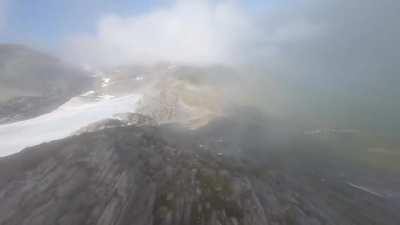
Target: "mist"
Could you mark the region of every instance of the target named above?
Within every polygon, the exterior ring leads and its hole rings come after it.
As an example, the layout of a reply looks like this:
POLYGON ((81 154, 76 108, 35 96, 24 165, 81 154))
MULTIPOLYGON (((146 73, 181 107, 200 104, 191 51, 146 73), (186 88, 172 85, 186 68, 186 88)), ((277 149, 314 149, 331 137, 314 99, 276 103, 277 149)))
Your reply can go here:
POLYGON ((80 56, 79 61, 94 65, 109 66, 134 63, 145 64, 161 62, 167 62, 202 65, 227 63, 231 64, 237 62, 237 57, 231 57, 240 52, 243 43, 247 43, 253 32, 251 18, 239 7, 239 3, 228 1, 215 2, 209 1, 178 1, 166 7, 155 9, 146 14, 124 17, 112 14, 105 16, 99 20, 95 34, 83 34, 71 37, 67 46, 73 50, 72 54, 80 56))
MULTIPOLYGON (((122 65, 143 64, 151 65, 162 62, 193 66, 201 66, 222 65, 237 68, 243 78, 237 85, 246 94, 245 103, 251 102, 277 115, 282 115, 311 124, 315 127, 331 127, 355 129, 369 129, 400 134, 400 126, 392 122, 398 119, 400 89, 397 87, 400 81, 398 60, 400 56, 399 44, 400 36, 399 21, 400 2, 392 0, 375 1, 371 0, 327 0, 322 2, 317 0, 271 1, 192 0, 188 1, 176 0, 159 2, 148 7, 130 13, 112 9, 102 9, 100 14, 92 13, 105 5, 89 2, 83 4, 64 2, 58 6, 75 8, 80 5, 79 13, 86 12, 90 16, 90 21, 82 17, 83 28, 71 29, 76 21, 63 28, 63 32, 53 36, 52 30, 38 29, 43 31, 35 35, 18 35, 17 40, 24 43, 38 43, 42 51, 48 44, 48 51, 68 62, 78 65, 88 65, 94 68, 114 67, 122 65), (244 80, 250 84, 246 89, 240 84, 244 80), (35 36, 36 40, 28 39, 35 36)), ((13 1, 0 0, 0 35, 4 31, 9 33, 5 40, 13 39, 13 35, 18 34, 18 29, 11 28, 13 1)))
POLYGON ((346 224, 351 225, 400 224, 400 125, 399 121, 400 103, 400 45, 400 0, 84 0, 13 0, 0 0, 0 224, 78 224, 165 224, 228 225, 346 224))
MULTIPOLYGON (((163 62, 202 66, 220 64, 232 66, 255 66, 260 72, 246 75, 251 79, 268 78, 269 82, 276 84, 280 94, 287 96, 286 101, 280 103, 282 113, 290 112, 292 117, 304 116, 322 126, 341 127, 345 126, 383 130, 398 131, 399 127, 390 122, 397 118, 396 113, 400 108, 397 98, 400 94, 397 86, 400 82, 398 61, 400 54, 399 40, 400 2, 391 0, 376 1, 372 0, 330 0, 321 2, 316 0, 285 2, 278 4, 261 4, 253 8, 247 7, 240 1, 176 1, 143 14, 131 16, 106 15, 98 20, 96 32, 72 35, 68 38, 66 56, 78 62, 98 66, 112 66, 128 64, 151 64, 163 62)), ((253 88, 262 90, 268 84, 260 83, 253 88)))

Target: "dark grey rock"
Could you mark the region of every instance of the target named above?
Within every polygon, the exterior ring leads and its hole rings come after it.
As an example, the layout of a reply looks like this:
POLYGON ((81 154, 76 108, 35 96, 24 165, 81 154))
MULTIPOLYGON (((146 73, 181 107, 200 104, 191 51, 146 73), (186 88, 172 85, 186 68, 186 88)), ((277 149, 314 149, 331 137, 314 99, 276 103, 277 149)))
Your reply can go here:
MULTIPOLYGON (((307 225, 327 225, 346 224, 351 225, 396 224, 400 221, 398 216, 386 206, 384 200, 362 193, 335 182, 322 184, 312 177, 305 177, 297 171, 292 171, 285 166, 275 166, 267 160, 262 163, 255 161, 259 156, 244 148, 247 157, 227 154, 220 158, 217 154, 221 149, 212 149, 205 151, 197 147, 202 142, 215 137, 215 129, 199 131, 190 131, 168 126, 156 127, 134 127, 131 126, 105 129, 97 132, 87 133, 27 149, 20 153, 0 159, 0 225, 22 225, 64 224, 87 225, 91 224, 106 225, 125 225, 129 224, 140 225, 288 225, 296 224, 307 225)), ((224 137, 225 142, 230 142, 229 137, 224 137)))

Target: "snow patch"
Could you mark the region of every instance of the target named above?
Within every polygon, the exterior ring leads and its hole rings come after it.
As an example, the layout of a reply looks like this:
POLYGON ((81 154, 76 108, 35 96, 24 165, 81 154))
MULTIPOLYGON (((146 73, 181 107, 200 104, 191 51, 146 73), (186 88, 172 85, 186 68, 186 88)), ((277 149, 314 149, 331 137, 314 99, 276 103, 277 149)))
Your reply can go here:
POLYGON ((385 196, 381 194, 370 189, 369 188, 354 184, 350 182, 347 183, 347 184, 352 187, 357 189, 368 193, 376 196, 384 198, 385 196))
POLYGON ((99 98, 106 100, 112 99, 116 96, 110 95, 102 95, 98 97, 101 97, 99 98))
POLYGON ((31 119, 10 124, 0 125, 0 156, 6 156, 18 152, 24 148, 42 143, 67 137, 77 130, 82 127, 103 119, 112 118, 114 114, 121 113, 132 112, 136 111, 138 101, 142 98, 142 95, 136 94, 124 96, 123 97, 105 96, 102 100, 94 102, 85 102, 79 97, 73 98, 62 106, 50 113, 31 119))
POLYGON ((102 83, 101 87, 104 88, 110 85, 110 83, 111 79, 109 78, 104 78, 102 79, 102 83))
POLYGON ((96 94, 94 93, 96 92, 92 90, 90 91, 89 91, 81 95, 82 97, 86 97, 92 95, 96 94))

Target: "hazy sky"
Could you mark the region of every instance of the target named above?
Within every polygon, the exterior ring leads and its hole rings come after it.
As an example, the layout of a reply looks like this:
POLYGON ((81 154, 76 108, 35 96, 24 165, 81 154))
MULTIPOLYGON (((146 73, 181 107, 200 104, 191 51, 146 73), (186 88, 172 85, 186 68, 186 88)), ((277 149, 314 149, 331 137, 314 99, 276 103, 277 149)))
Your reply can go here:
POLYGON ((192 63, 228 63, 233 64, 254 62, 281 70, 293 69, 297 74, 316 74, 330 72, 336 76, 345 76, 349 73, 382 73, 396 73, 400 49, 398 42, 400 35, 400 1, 392 0, 242 0, 115 0, 0 0, 0 42, 17 42, 36 46, 56 53, 72 60, 92 64, 120 64, 134 62, 173 61, 192 63))
POLYGON ((103 15, 110 13, 117 13, 123 15, 143 13, 162 1, 150 0, 137 1, 123 0, 114 1, 108 0, 16 0, 0 0, 4 4, 6 1, 8 6, 6 11, 3 15, 6 13, 7 21, 7 25, 3 31, 3 36, 0 40, 12 42, 17 41, 24 42, 29 41, 44 45, 56 45, 60 44, 65 36, 78 32, 89 32, 93 31, 98 19, 103 15))
MULTIPOLYGON (((36 44, 55 46, 59 44, 65 37, 78 32, 95 32, 96 26, 101 18, 108 15, 130 16, 146 14, 156 9, 168 6, 175 3, 173 0, 33 0, 0 0, 0 24, 4 23, 5 26, 1 26, 2 30, 2 34, 0 37, 0 42, 36 42, 36 44), (4 22, 7 17, 7 23, 4 22), (5 11, 6 5, 8 6, 5 11)), ((275 0, 266 1, 258 0, 249 0, 244 2, 246 7, 253 8, 274 4, 275 0)))

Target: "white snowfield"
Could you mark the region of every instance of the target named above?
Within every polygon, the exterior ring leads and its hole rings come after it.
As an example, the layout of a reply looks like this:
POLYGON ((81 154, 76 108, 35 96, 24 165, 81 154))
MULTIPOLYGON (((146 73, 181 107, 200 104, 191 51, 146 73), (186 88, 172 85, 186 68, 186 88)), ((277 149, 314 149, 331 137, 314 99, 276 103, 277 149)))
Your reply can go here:
POLYGON ((110 118, 115 114, 119 113, 132 112, 136 111, 138 101, 143 97, 139 94, 132 94, 127 96, 119 97, 107 96, 103 98, 90 102, 81 97, 75 97, 51 113, 45 114, 35 118, 4 125, 0 125, 0 157, 16 153, 27 147, 37 145, 42 143, 67 137, 80 128, 89 124, 103 119, 110 118))

